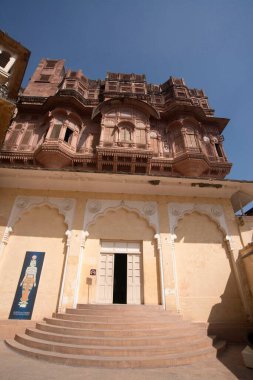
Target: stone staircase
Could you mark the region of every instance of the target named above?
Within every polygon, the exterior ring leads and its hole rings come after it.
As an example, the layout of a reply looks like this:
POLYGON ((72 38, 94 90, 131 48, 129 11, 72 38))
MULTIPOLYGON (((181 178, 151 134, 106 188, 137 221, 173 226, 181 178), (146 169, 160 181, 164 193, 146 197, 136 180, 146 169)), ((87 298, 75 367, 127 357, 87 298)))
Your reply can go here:
POLYGON ((213 347, 213 341, 206 334, 206 330, 182 319, 179 315, 164 310, 159 306, 133 305, 78 305, 76 309, 67 309, 65 314, 55 313, 52 318, 45 318, 43 323, 37 323, 35 328, 28 328, 25 333, 16 335, 14 340, 6 340, 6 344, 16 351, 25 355, 39 359, 43 359, 52 362, 79 366, 113 368, 154 368, 188 364, 213 357, 224 347, 225 342, 218 342, 217 347, 213 347))

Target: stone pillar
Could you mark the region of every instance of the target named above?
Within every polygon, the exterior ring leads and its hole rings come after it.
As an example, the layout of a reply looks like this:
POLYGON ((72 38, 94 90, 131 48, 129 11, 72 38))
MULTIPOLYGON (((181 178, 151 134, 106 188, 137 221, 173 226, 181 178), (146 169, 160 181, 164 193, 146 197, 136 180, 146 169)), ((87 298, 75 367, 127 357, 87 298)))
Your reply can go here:
POLYGON ((158 233, 153 237, 155 238, 157 242, 157 246, 159 257, 159 270, 160 278, 161 296, 162 304, 164 309, 166 309, 165 301, 165 297, 164 278, 164 273, 163 260, 162 247, 161 242, 161 238, 159 233, 158 233))
POLYGON ((79 288, 80 288, 81 274, 84 253, 85 243, 89 235, 89 232, 87 231, 82 231, 81 238, 80 250, 79 255, 78 266, 76 278, 76 283, 74 295, 73 308, 76 308, 78 302, 79 288))
POLYGON ((67 269, 68 265, 70 248, 71 240, 71 231, 67 230, 65 234, 67 236, 67 240, 66 244, 67 248, 65 261, 64 262, 64 266, 62 280, 60 294, 59 300, 58 311, 60 313, 65 311, 65 307, 63 306, 64 296, 64 290, 66 277, 67 273, 67 269))

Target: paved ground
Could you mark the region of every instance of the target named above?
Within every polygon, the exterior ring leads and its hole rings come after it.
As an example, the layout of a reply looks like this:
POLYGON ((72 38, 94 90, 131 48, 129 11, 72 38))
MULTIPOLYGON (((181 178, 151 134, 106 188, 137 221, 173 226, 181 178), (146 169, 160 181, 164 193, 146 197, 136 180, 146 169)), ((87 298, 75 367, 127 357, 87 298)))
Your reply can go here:
POLYGON ((212 380, 234 379, 253 380, 253 369, 247 369, 243 364, 241 356, 241 350, 245 347, 241 345, 230 345, 222 355, 221 360, 215 359, 192 365, 159 369, 144 370, 138 369, 116 370, 76 367, 70 367, 62 365, 52 364, 46 362, 28 358, 11 350, 5 345, 4 341, 0 341, 0 380, 71 380, 87 380, 112 380, 116 379, 125 380, 166 380, 170 379, 187 380, 191 379, 212 380))

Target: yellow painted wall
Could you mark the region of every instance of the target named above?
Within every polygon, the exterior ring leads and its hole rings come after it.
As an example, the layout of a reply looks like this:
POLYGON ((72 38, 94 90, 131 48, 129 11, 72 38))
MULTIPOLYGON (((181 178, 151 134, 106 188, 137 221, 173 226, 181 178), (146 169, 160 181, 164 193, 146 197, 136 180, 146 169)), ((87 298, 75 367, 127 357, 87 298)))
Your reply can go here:
MULTIPOLYGON (((179 285, 180 305, 183 317, 199 321, 228 320, 235 320, 243 319, 242 307, 233 275, 231 271, 230 263, 223 246, 224 237, 215 224, 203 215, 193 214, 184 217, 176 231, 178 238, 175 244, 179 285)), ((52 313, 55 309, 58 297, 66 242, 65 232, 67 228, 62 217, 57 210, 45 207, 36 209, 23 216, 15 226, 0 261, 0 287, 4 293, 0 308, 0 318, 7 318, 12 304, 25 253, 29 250, 45 251, 47 256, 44 266, 33 315, 33 319, 39 319, 52 313)), ((178 202, 207 203, 220 205, 224 208, 226 222, 232 236, 235 255, 242 246, 238 229, 232 208, 229 200, 220 199, 162 196, 107 194, 55 191, 11 189, 5 189, 0 192, 0 234, 4 231, 16 196, 44 196, 75 199, 77 203, 73 221, 73 227, 64 292, 64 306, 72 307, 76 282, 85 206, 88 199, 111 199, 145 201, 156 201, 158 205, 164 268, 164 278, 165 288, 175 288, 169 231, 168 202, 178 202)), ((161 302, 158 256, 154 239, 154 231, 146 221, 133 212, 121 209, 108 212, 89 227, 89 236, 87 240, 84 253, 79 296, 78 302, 88 302, 88 287, 86 282, 91 268, 98 268, 100 248, 100 239, 131 241, 143 241, 143 261, 144 275, 143 279, 144 295, 144 304, 156 304, 161 302)), ((175 310, 175 294, 166 294, 166 305, 169 310, 175 310)), ((92 277, 93 284, 90 289, 89 302, 96 302, 96 278, 92 277)))
POLYGON ((243 319, 242 308, 234 276, 231 270, 230 260, 228 259, 223 235, 214 222, 210 220, 207 216, 194 213, 184 217, 179 223, 176 232, 177 238, 175 244, 175 250, 178 276, 180 309, 185 318, 189 318, 193 320, 213 322, 224 321, 235 321, 243 319))
POLYGON ((33 208, 31 211, 24 214, 14 227, 7 246, 5 249, 1 262, 0 288, 2 293, 0 307, 0 318, 8 318, 16 290, 26 251, 34 251, 45 252, 45 256, 36 299, 33 312, 32 319, 36 320, 41 319, 46 316, 50 316, 56 310, 57 300, 59 295, 60 283, 62 272, 65 250, 65 236, 66 226, 62 217, 57 210, 44 206, 40 208, 33 208))

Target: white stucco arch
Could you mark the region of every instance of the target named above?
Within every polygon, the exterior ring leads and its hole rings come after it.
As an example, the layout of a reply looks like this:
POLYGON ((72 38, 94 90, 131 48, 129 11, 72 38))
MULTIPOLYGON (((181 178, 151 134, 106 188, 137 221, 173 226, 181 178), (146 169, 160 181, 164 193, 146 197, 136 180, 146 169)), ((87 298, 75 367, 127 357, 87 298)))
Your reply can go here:
POLYGON ((33 209, 33 208, 46 206, 57 209, 59 213, 64 216, 64 221, 67 227, 65 234, 67 238, 66 245, 67 247, 66 256, 60 292, 59 309, 61 309, 63 298, 63 291, 64 287, 69 254, 71 241, 72 227, 73 220, 75 209, 76 202, 74 199, 66 198, 43 197, 31 196, 17 196, 14 202, 10 215, 0 246, 0 259, 4 251, 4 250, 8 243, 9 237, 12 232, 15 225, 22 217, 26 213, 33 209))
POLYGON ((84 232, 88 232, 88 228, 90 224, 94 224, 97 218, 104 215, 110 211, 115 211, 122 208, 131 212, 134 212, 142 218, 144 218, 148 223, 148 225, 154 229, 155 233, 159 233, 159 226, 158 211, 156 202, 131 201, 119 200, 99 200, 89 199, 86 204, 84 217, 83 230, 84 232))
POLYGON ((157 202, 120 200, 89 199, 85 206, 83 228, 81 236, 81 240, 77 275, 74 300, 73 306, 76 307, 81 278, 81 271, 85 246, 85 242, 89 235, 88 229, 90 225, 95 223, 97 218, 104 215, 110 211, 115 211, 122 208, 135 213, 146 220, 149 226, 155 230, 154 238, 156 239, 159 256, 161 291, 162 304, 165 306, 164 281, 164 277, 163 262, 161 241, 160 236, 159 219, 157 202))
POLYGON ((226 223, 224 211, 222 206, 217 204, 197 203, 186 203, 168 203, 168 214, 170 229, 169 235, 170 237, 170 247, 173 269, 174 284, 175 288, 173 290, 175 294, 177 311, 180 311, 178 287, 177 268, 175 250, 175 240, 177 237, 175 233, 175 230, 179 222, 179 221, 183 219, 185 215, 190 214, 196 212, 208 216, 217 226, 224 236, 224 240, 227 246, 227 253, 231 261, 232 269, 234 273, 236 280, 240 297, 244 307, 246 314, 249 315, 249 307, 243 290, 243 286, 242 281, 236 262, 235 251, 234 246, 231 235, 229 231, 226 223))

